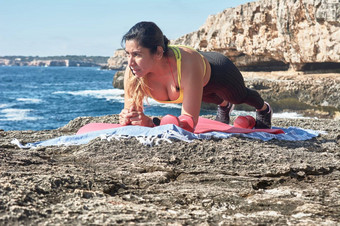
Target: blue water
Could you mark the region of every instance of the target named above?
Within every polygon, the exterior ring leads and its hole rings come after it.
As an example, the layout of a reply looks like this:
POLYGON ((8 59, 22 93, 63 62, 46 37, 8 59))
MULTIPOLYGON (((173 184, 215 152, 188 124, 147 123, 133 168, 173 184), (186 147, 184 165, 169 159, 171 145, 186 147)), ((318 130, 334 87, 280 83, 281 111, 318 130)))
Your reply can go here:
MULTIPOLYGON (((2 66, 0 69, 0 129, 7 131, 10 130, 38 130, 55 129, 63 126, 75 118, 81 116, 102 116, 112 114, 118 114, 123 107, 123 90, 112 88, 112 82, 115 71, 101 70, 97 68, 75 67, 13 67, 2 66)), ((167 114, 180 115, 180 105, 170 104, 159 104, 150 100, 150 105, 146 107, 145 113, 148 115, 163 115, 167 114)), ((213 114, 213 111, 201 111, 201 114, 213 114)))

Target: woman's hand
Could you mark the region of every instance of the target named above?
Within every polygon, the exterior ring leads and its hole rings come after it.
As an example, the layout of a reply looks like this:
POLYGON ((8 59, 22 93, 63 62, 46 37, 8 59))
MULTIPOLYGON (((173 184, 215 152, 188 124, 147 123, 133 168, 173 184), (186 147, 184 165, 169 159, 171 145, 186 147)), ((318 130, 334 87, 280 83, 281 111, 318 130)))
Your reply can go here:
POLYGON ((129 115, 129 110, 127 109, 122 109, 121 113, 119 115, 119 124, 124 126, 126 125, 130 125, 131 123, 129 115))
POLYGON ((152 127, 154 126, 151 118, 145 115, 143 112, 139 111, 130 111, 129 115, 130 117, 131 125, 135 125, 144 126, 152 127))
POLYGON ((131 110, 125 109, 123 109, 119 115, 119 121, 121 125, 135 125, 152 127, 154 126, 151 118, 145 115, 142 111, 138 111, 134 109, 129 109, 131 110))

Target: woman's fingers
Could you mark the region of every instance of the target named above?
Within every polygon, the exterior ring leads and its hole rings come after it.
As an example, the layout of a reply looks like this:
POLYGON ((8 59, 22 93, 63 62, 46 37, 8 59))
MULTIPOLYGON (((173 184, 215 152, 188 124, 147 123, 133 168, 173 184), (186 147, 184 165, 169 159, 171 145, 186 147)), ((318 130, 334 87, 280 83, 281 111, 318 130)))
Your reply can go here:
POLYGON ((142 115, 140 113, 134 112, 136 113, 129 113, 131 114, 129 118, 131 121, 131 122, 136 121, 140 121, 142 119, 142 115))
POLYGON ((127 110, 129 109, 123 109, 119 115, 119 123, 122 125, 140 125, 144 126, 149 124, 148 123, 147 119, 149 119, 149 118, 145 116, 143 112, 137 111, 133 109, 127 110))
POLYGON ((119 115, 119 124, 123 125, 127 125, 130 124, 130 117, 127 115, 129 115, 129 111, 127 109, 123 109, 119 115))
POLYGON ((131 121, 131 125, 142 125, 142 121, 140 120, 138 121, 131 121))
POLYGON ((122 117, 120 117, 119 120, 119 124, 124 125, 128 125, 130 122, 130 120, 126 118, 122 117))

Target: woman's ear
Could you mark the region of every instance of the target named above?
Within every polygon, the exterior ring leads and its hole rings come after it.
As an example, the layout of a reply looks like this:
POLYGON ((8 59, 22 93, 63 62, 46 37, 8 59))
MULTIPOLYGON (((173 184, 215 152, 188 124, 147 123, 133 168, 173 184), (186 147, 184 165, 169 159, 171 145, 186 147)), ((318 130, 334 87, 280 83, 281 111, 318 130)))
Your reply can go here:
POLYGON ((158 45, 157 50, 155 55, 158 60, 159 60, 163 57, 164 53, 164 51, 162 47, 160 45, 159 47, 158 45))

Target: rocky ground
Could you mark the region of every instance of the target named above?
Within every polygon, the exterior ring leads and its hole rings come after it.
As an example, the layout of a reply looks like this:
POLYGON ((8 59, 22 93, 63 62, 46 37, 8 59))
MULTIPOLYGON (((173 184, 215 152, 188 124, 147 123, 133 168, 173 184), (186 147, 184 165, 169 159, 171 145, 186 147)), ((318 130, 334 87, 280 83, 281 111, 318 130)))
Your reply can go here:
POLYGON ((18 138, 22 143, 43 140, 63 135, 73 134, 80 126, 91 121, 117 122, 117 115, 98 118, 77 118, 61 129, 45 131, 0 131, 0 225, 82 225, 86 224, 105 225, 233 225, 340 225, 340 120, 322 119, 274 119, 273 125, 285 127, 295 126, 328 132, 312 140, 296 142, 274 140, 265 142, 251 139, 234 137, 229 139, 204 141, 197 140, 191 143, 177 141, 152 147, 144 146, 134 139, 104 141, 96 139, 86 145, 62 147, 48 147, 33 149, 20 149, 11 143, 11 139, 18 138))
POLYGON ((328 73, 306 72, 284 71, 274 71, 272 72, 242 72, 247 86, 257 90, 265 100, 269 102, 276 111, 280 110, 289 109, 293 111, 300 111, 304 114, 315 115, 319 117, 337 118, 340 119, 340 92, 340 73, 328 73))

